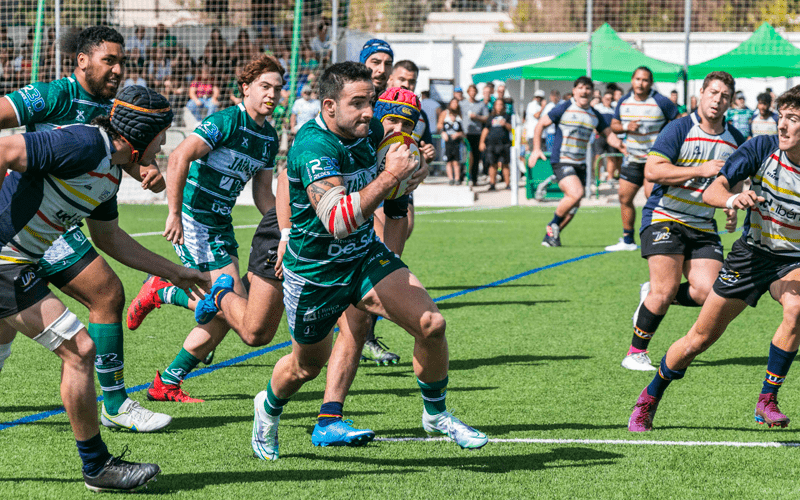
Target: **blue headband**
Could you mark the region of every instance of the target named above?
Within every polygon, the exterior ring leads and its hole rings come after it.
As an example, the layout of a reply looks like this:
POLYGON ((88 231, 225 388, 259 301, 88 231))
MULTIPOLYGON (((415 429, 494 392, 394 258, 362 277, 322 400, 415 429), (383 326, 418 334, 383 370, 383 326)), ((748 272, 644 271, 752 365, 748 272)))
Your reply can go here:
POLYGON ((360 55, 360 63, 364 64, 372 54, 379 52, 387 53, 392 59, 394 58, 392 49, 388 43, 379 39, 372 39, 367 41, 362 48, 360 55))

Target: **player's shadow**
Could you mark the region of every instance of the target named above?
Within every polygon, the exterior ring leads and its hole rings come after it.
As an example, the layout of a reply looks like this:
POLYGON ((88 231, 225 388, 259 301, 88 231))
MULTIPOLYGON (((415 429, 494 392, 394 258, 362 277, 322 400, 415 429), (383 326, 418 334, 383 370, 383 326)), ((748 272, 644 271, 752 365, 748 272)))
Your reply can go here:
POLYGON ((218 394, 220 395, 204 396, 203 395, 203 399, 208 402, 209 401, 216 401, 239 400, 252 400, 254 396, 249 394, 218 394))
MULTIPOLYGON (((591 359, 591 356, 574 355, 556 356, 514 355, 502 355, 489 358, 461 359, 451 359, 449 363, 449 371, 466 370, 470 370, 486 366, 508 365, 535 366, 546 364, 548 362, 584 360, 591 359)), ((461 389, 456 387, 454 389, 461 389)))
MULTIPOLYGON (((452 290, 459 291, 485 287, 489 286, 485 284, 480 285, 462 285, 436 286, 424 286, 428 291, 435 290, 445 291, 446 290, 452 290)), ((492 287, 490 288, 518 288, 541 287, 552 287, 556 285, 552 284, 517 284, 514 283, 510 284, 505 284, 492 287)))
POLYGON ((228 415, 188 416, 174 417, 170 425, 163 431, 170 433, 190 429, 208 429, 220 427, 241 422, 253 422, 253 416, 249 414, 247 415, 228 415))
MULTIPOLYGON (((584 431, 589 430, 594 431, 620 429, 626 429, 626 425, 598 425, 575 422, 562 423, 532 424, 486 425, 481 424, 476 426, 481 431, 485 433, 491 438, 495 438, 508 435, 515 432, 522 432, 529 433, 534 432, 557 431, 569 430, 584 431)), ((419 426, 415 427, 407 428, 373 429, 379 438, 399 438, 408 437, 423 438, 427 436, 423 429, 419 426)))
MULTIPOLYGON (((295 470, 276 470, 267 463, 255 463, 256 466, 263 465, 265 469, 255 471, 251 470, 236 472, 217 472, 209 471, 193 473, 167 474, 163 473, 158 476, 158 481, 148 489, 136 494, 162 494, 169 492, 200 490, 208 486, 231 484, 294 482, 340 480, 354 475, 363 476, 376 476, 385 474, 385 471, 378 470, 370 471, 353 471, 312 467, 295 470)), ((255 462, 261 462, 260 460, 243 455, 235 456, 231 460, 251 460, 255 462)), ((409 473, 422 471, 407 465, 403 471, 409 473)), ((290 454, 281 454, 281 460, 298 456, 290 454)))
MULTIPOLYGON (((615 465, 618 459, 624 458, 625 455, 582 447, 564 447, 554 448, 547 452, 526 454, 506 455, 494 455, 489 452, 490 444, 485 449, 468 455, 462 455, 457 458, 448 457, 416 457, 411 461, 416 468, 430 468, 438 471, 445 468, 485 473, 506 473, 516 471, 531 471, 556 468, 583 467, 605 465, 615 465)), ((322 449, 316 454, 306 454, 296 455, 297 458, 321 461, 329 461, 337 463, 350 462, 366 466, 378 467, 385 472, 408 472, 409 458, 381 458, 354 456, 345 456, 335 453, 335 450, 322 449)), ((451 443, 429 443, 430 446, 456 446, 451 443)))
POLYGON ((22 405, 8 406, 0 405, 0 412, 10 412, 8 413, 19 412, 29 413, 36 412, 46 412, 64 409, 62 405, 34 405, 26 406, 22 405))
MULTIPOLYGON (((382 388, 349 390, 348 396, 373 395, 381 396, 392 395, 399 397, 419 397, 419 389, 415 384, 405 388, 390 389, 382 388)), ((322 401, 324 393, 320 391, 301 392, 292 397, 292 401, 322 401)), ((500 387, 483 386, 485 387, 459 387, 447 390, 455 392, 484 391, 497 389, 500 387)))
POLYGON ((762 366, 766 367, 768 359, 766 356, 759 356, 755 357, 737 357, 725 359, 713 360, 709 360, 695 359, 692 364, 701 367, 706 366, 710 367, 731 365, 740 366, 762 366))
POLYGON ((549 300, 527 301, 487 301, 465 302, 452 302, 438 303, 437 306, 440 310, 456 309, 466 307, 483 307, 506 306, 533 306, 541 304, 567 303, 572 301, 561 299, 559 300, 549 300))

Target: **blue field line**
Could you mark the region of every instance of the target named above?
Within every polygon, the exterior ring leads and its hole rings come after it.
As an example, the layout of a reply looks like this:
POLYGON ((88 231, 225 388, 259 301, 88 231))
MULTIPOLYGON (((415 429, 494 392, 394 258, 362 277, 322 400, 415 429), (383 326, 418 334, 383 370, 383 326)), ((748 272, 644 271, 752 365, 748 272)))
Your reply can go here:
MULTIPOLYGON (((434 302, 440 302, 481 290, 497 287, 509 282, 523 278, 542 271, 558 267, 609 253, 608 251, 602 251, 573 258, 533 269, 481 286, 463 290, 433 299, 434 302)), ((207 374, 229 366, 235 365, 250 359, 290 346, 291 342, 287 341, 226 360, 208 367, 196 370, 187 375, 187 379, 207 374)), ((39 421, 65 412, 64 406, 55 409, 26 416, 13 421, 0 423, 0 431, 10 428, 39 421)), ((141 391, 147 388, 151 384, 147 383, 127 388, 129 394, 141 391)), ((101 402, 103 398, 99 396, 96 401, 101 402)))

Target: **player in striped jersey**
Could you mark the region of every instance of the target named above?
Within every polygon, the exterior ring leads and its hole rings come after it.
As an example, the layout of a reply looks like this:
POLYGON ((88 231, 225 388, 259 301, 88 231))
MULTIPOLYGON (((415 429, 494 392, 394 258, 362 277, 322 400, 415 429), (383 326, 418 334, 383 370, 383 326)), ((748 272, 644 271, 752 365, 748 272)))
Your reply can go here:
MULTIPOLYGON (((695 307, 702 305, 722 264, 723 250, 714 218, 714 208, 703 202, 702 195, 724 163, 745 140, 741 135, 724 117, 735 87, 734 79, 726 72, 712 72, 705 78, 700 93, 700 103, 697 111, 670 123, 659 136, 648 156, 645 172, 647 179, 656 184, 643 212, 641 229, 642 255, 647 261, 651 280, 643 285, 639 304, 633 316, 633 340, 621 366, 632 370, 645 371, 655 370, 647 354, 648 344, 673 301, 680 305, 695 307), (688 281, 680 284, 682 274, 688 281)), ((736 212, 730 211, 729 216, 734 217, 736 212)))
POLYGON ((653 90, 653 74, 649 68, 642 66, 634 71, 631 81, 631 91, 619 100, 610 127, 616 133, 625 133, 626 137, 624 142, 627 149, 625 163, 621 168, 618 192, 621 210, 623 234, 618 243, 606 247, 605 251, 635 251, 637 247, 634 240, 634 229, 636 218, 636 210, 632 202, 644 184, 646 197, 650 194, 653 185, 645 180, 644 169, 648 154, 660 132, 669 122, 677 117, 677 107, 666 97, 653 90))
POLYGON ((97 246, 125 265, 147 272, 161 273, 192 294, 198 285, 207 286, 207 277, 197 271, 184 268, 144 248, 118 226, 117 192, 122 174, 121 166, 133 162, 149 165, 160 150, 173 117, 167 99, 146 87, 132 86, 122 91, 114 102, 110 117, 98 117, 89 125, 73 125, 46 131, 14 135, 0 139, 0 316, 0 322, 35 340, 61 358, 61 395, 83 464, 84 484, 92 491, 116 490, 125 491, 143 486, 160 472, 158 465, 133 463, 111 456, 100 435, 92 366, 95 361, 95 346, 86 328, 49 289, 45 281, 36 274, 37 265, 47 249, 67 228, 85 219, 97 246))
MULTIPOLYGON (((221 287, 232 287, 239 294, 246 297, 247 293, 239 277, 237 244, 232 224, 232 210, 240 193, 251 178, 254 203, 263 216, 275 208, 275 201, 272 191, 272 171, 279 144, 277 133, 265 118, 273 112, 283 81, 283 69, 273 56, 262 55, 249 63, 237 77, 243 96, 242 103, 210 115, 169 155, 168 198, 169 210, 164 233, 185 266, 209 272, 215 283, 212 295, 221 287), (217 281, 224 274, 229 278, 217 281)), ((217 318, 215 309, 207 313, 197 306, 195 313, 198 324, 188 335, 181 350, 163 373, 158 372, 148 391, 148 398, 152 400, 194 403, 204 401, 189 396, 181 388, 183 380, 220 343, 234 323, 238 323, 235 329, 248 345, 263 345, 272 340, 275 328, 256 331, 241 324, 245 316, 217 318)), ((151 298, 151 306, 157 295, 158 303, 165 302, 189 308, 197 305, 180 291, 161 283, 144 290, 151 298)), ((281 295, 278 283, 268 284, 272 291, 269 309, 279 316, 281 295)))
POLYGON ((769 93, 765 92, 757 96, 757 109, 752 118, 751 124, 752 136, 755 137, 762 135, 778 135, 778 114, 771 111, 772 98, 769 93))
POLYGON ((571 220, 578 208, 584 193, 584 187, 586 180, 586 157, 591 135, 595 129, 606 138, 608 145, 626 153, 625 147, 609 127, 602 115, 589 105, 595 85, 590 78, 583 76, 574 81, 573 97, 556 105, 547 115, 540 119, 534 132, 534 148, 527 163, 532 167, 538 159, 548 160, 541 148, 541 135, 543 130, 551 124, 557 124, 555 139, 549 159, 561 190, 564 194, 555 211, 554 217, 547 227, 542 246, 561 246, 560 232, 571 220))
POLYGON ((790 420, 778 408, 777 393, 787 375, 800 343, 800 220, 800 86, 796 86, 778 98, 776 103, 780 117, 777 136, 761 136, 748 141, 726 161, 718 177, 704 192, 703 201, 712 207, 748 210, 743 236, 735 242, 723 265, 695 323, 687 334, 672 345, 662 360, 660 368, 650 385, 642 391, 629 422, 629 431, 651 431, 653 418, 664 392, 671 381, 682 378, 693 359, 712 345, 724 332, 729 324, 748 306, 755 307, 761 296, 767 292, 783 307, 783 319, 771 341, 765 377, 755 410, 755 422, 772 426, 786 427, 790 420), (752 190, 736 194, 732 188, 749 177, 752 181, 752 190))
MULTIPOLYGON (((90 309, 88 331, 97 347, 96 370, 103 395, 101 422, 108 427, 119 427, 141 432, 155 431, 168 425, 172 419, 168 415, 149 411, 127 395, 124 379, 122 313, 125 301, 122 283, 111 268, 92 246, 78 225, 74 225, 55 241, 39 262, 38 275, 90 309)), ((40 131, 77 123, 88 123, 96 117, 107 115, 122 78, 125 64, 124 40, 118 32, 105 26, 89 27, 65 41, 64 45, 73 45, 77 56, 77 65, 72 76, 46 83, 37 82, 9 94, 0 100, 0 128, 8 128, 25 124, 27 131, 40 131)), ((130 164, 123 168, 134 177, 142 181, 142 187, 158 193, 166 187, 157 167, 130 164)), ((5 327, 0 327, 0 368, 10 353, 10 347, 16 332, 5 327)))

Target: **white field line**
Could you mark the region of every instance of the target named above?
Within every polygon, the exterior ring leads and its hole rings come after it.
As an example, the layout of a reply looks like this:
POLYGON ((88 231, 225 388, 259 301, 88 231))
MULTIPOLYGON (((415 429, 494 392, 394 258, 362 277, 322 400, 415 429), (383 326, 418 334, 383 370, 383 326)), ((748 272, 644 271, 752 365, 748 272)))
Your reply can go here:
MULTIPOLYGON (((690 447, 709 446, 744 448, 767 448, 800 447, 800 442, 745 442, 723 441, 667 441, 645 440, 601 440, 579 439, 547 439, 517 438, 515 439, 488 439, 492 443, 546 444, 620 445, 642 445, 665 446, 686 446, 690 447)), ((429 441, 437 441, 448 440, 444 438, 430 438, 408 437, 406 438, 375 438, 375 441, 394 442, 429 441)))

